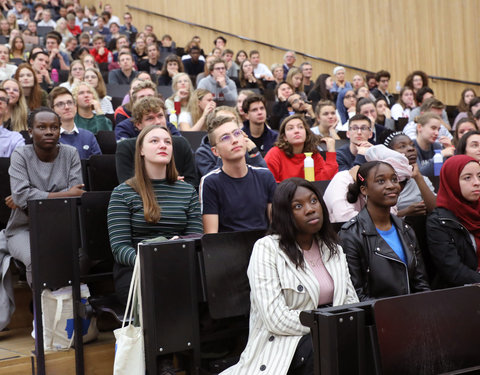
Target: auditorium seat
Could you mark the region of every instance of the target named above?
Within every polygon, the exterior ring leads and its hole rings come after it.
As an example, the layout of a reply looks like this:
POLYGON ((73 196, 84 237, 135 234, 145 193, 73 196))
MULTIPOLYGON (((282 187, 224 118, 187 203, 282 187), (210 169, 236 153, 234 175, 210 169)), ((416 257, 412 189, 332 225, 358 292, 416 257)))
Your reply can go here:
POLYGON ((118 180, 116 172, 115 155, 113 154, 106 154, 104 155, 92 155, 87 162, 87 174, 90 191, 112 191, 118 184, 118 180))
MULTIPOLYGON (((110 131, 100 130, 95 136, 98 143, 102 152, 102 154, 115 154, 117 145, 114 131, 110 131)), ((109 117, 113 118, 113 114, 109 117)))

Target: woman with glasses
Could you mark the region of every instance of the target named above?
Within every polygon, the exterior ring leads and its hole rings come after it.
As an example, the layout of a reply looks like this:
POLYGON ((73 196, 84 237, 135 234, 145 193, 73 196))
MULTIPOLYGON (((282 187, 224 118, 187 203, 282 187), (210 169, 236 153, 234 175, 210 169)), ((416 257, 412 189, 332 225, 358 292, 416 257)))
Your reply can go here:
POLYGON ((295 114, 286 118, 281 124, 277 141, 265 156, 265 160, 276 181, 279 182, 291 177, 305 177, 304 166, 304 162, 306 157, 305 153, 311 153, 314 164, 314 173, 315 181, 324 180, 330 180, 338 172, 338 165, 336 159, 335 144, 335 140, 330 137, 319 138, 313 133, 302 115, 295 114), (327 147, 326 160, 320 155, 318 148, 320 142, 325 142, 327 147))

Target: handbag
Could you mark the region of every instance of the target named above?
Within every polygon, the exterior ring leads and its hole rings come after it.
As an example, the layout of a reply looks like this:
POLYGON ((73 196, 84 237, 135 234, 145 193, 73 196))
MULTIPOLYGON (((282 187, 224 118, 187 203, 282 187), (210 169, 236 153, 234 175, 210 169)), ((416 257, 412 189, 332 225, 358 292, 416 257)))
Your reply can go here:
MULTIPOLYGON (((72 287, 68 286, 52 291, 48 289, 43 290, 41 296, 44 345, 44 349, 50 351, 68 350, 72 345, 74 338, 73 299, 72 292, 72 287)), ((96 323, 96 316, 89 319, 81 319, 82 323, 83 344, 98 338, 98 329, 96 323)), ((90 294, 87 284, 81 284, 81 302, 88 305, 88 298, 90 294)), ((35 338, 35 329, 32 333, 32 337, 35 338)))
POLYGON ((145 375, 145 357, 143 327, 143 318, 141 308, 140 264, 140 252, 138 249, 130 285, 126 308, 121 328, 114 330, 114 334, 116 339, 115 349, 114 368, 113 375, 145 375), (136 306, 137 308, 140 326, 135 328, 132 319, 136 306), (125 327, 126 321, 128 315, 130 324, 125 327))

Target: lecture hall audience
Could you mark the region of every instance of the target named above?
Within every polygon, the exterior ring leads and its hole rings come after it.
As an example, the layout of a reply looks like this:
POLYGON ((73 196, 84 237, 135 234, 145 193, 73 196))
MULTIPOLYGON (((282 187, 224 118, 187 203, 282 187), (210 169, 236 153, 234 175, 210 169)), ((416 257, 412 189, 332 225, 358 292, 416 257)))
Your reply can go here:
MULTIPOLYGON (((27 200, 37 198, 80 196, 84 192, 80 162, 100 153, 104 142, 94 136, 103 129, 110 138, 120 184, 114 189, 107 214, 118 298, 125 303, 138 241, 148 239, 166 240, 186 235, 271 228, 269 234, 255 244, 248 271, 252 300, 249 341, 238 364, 225 371, 225 375, 258 370, 268 336, 287 356, 270 356, 265 366, 273 373, 310 373, 312 352, 308 329, 299 323, 298 311, 426 290, 480 282, 479 241, 480 151, 480 100, 472 86, 463 89, 456 109, 447 108, 433 93, 427 73, 418 69, 408 74, 398 95, 391 94, 390 74, 386 69, 361 75, 336 65, 331 73, 313 74, 313 62, 289 49, 270 69, 260 59, 265 50, 235 51, 222 34, 214 39, 211 53, 204 53, 199 36, 192 37, 184 50, 168 32, 158 39, 152 25, 136 25, 130 12, 123 13, 123 25, 109 3, 102 11, 61 0, 37 2, 15 0, 1 2, 0 36, 5 44, 0 44, 0 156, 10 158, 9 174, 12 194, 4 202, 12 211, 5 233, 9 253, 27 267, 27 281, 31 285, 31 271, 27 200), (306 152, 312 153, 316 181, 331 181, 323 196, 316 186, 303 179, 306 152), (420 250, 413 231, 401 218, 422 217, 427 242, 420 250), (279 286, 301 274, 308 292, 299 297, 297 291, 279 286), (434 176, 433 155, 439 149, 444 161, 439 178, 434 176), (421 257, 433 260, 434 276, 428 281, 421 257), (329 222, 347 222, 340 231, 340 243, 329 222), (270 284, 265 286, 257 272, 267 272, 270 284), (173 125, 165 117, 175 111, 178 121, 173 125), (287 319, 289 327, 274 327, 280 319, 287 319), (268 306, 259 295, 274 295, 268 306), (130 85, 130 91, 117 90, 118 85, 130 85), (399 127, 407 117, 409 123, 398 133, 399 127), (45 108, 49 92, 51 109, 45 108), (173 204, 167 195, 176 197, 173 204), (285 273, 272 272, 287 268, 285 273)), ((164 374, 175 374, 170 355, 162 363, 164 374)))

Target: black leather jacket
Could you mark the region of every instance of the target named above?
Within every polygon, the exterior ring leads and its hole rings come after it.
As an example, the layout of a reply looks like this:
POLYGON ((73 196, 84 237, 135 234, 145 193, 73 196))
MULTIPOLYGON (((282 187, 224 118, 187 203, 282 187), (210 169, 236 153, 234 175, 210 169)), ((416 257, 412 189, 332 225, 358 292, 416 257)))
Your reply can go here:
POLYGON ((468 230, 460 223, 455 215, 450 211, 444 208, 436 207, 427 218, 426 229, 427 227, 427 238, 430 255, 437 269, 437 274, 434 280, 433 284, 436 288, 440 288, 460 286, 467 284, 480 283, 480 273, 476 272, 478 265, 478 259, 468 230))
POLYGON ((416 239, 413 229, 396 216, 391 215, 391 219, 396 228, 404 250, 408 265, 402 262, 396 254, 378 232, 365 206, 357 216, 343 225, 339 234, 342 246, 347 257, 351 278, 361 301, 407 294, 430 290, 420 250, 417 245, 416 239))

